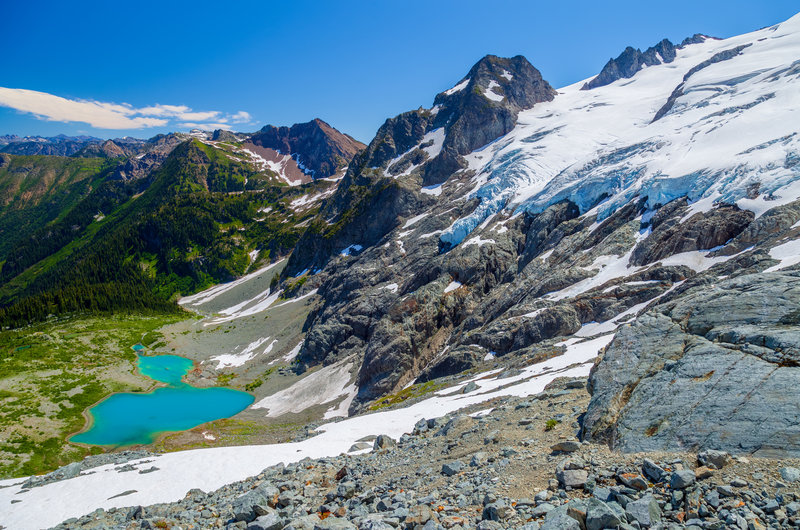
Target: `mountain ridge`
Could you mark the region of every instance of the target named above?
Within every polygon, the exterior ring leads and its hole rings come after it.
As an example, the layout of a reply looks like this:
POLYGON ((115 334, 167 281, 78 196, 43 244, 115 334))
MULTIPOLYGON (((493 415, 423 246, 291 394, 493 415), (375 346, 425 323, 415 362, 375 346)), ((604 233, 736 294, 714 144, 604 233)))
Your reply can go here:
MULTIPOLYGON (((81 488, 80 508, 32 487, 12 513, 13 521, 45 499, 66 517, 103 507, 179 501, 191 487, 215 488, 258 472, 247 463, 290 463, 227 491, 190 497, 237 504, 217 519, 255 520, 255 507, 282 523, 323 513, 334 525, 372 525, 366 515, 410 525, 423 509, 491 528, 520 514, 549 528, 635 524, 642 504, 670 524, 703 526, 798 523, 789 514, 790 482, 770 459, 767 479, 747 478, 762 489, 757 498, 723 466, 766 457, 795 464, 800 452, 799 406, 794 391, 800 381, 800 320, 796 305, 800 282, 800 141, 793 116, 800 112, 800 19, 798 15, 778 25, 720 41, 695 35, 677 47, 666 41, 643 52, 630 47, 591 90, 581 82, 554 90, 525 58, 482 57, 452 88, 435 95, 433 105, 388 118, 371 142, 332 177, 301 182, 237 136, 199 135, 181 142, 147 178, 114 182, 149 187, 135 200, 160 206, 142 211, 142 224, 124 224, 126 232, 95 226, 119 245, 102 247, 110 265, 128 242, 143 246, 130 263, 156 275, 155 293, 198 292, 179 301, 198 320, 167 330, 153 353, 187 352, 198 363, 186 381, 198 386, 229 385, 254 393, 254 405, 229 422, 164 437, 185 447, 219 447, 157 456, 157 469, 126 478, 111 467, 60 481, 58 488, 81 488), (524 467, 527 450, 556 466, 556 478, 535 476, 525 487, 541 490, 532 501, 501 501, 480 485, 508 475, 510 461, 524 467), (274 477, 318 468, 334 477, 318 490, 287 487, 254 500, 256 488, 284 484, 274 477), (354 456, 373 448, 386 489, 361 491, 354 456), (435 445, 442 469, 396 472, 406 457, 430 458, 422 449, 435 445), (411 492, 430 485, 448 493, 407 509, 411 492), (244 426, 280 444, 231 448, 225 444, 242 444, 244 426), (624 463, 598 464, 610 451, 624 463), (109 499, 110 483, 126 497, 109 499), (540 441, 555 428, 557 443, 540 441), (624 460, 641 451, 645 462, 624 460)), ((10 499, 25 488, 17 483, 0 494, 10 499)), ((167 513, 134 507, 129 514, 167 513)), ((109 221, 128 214, 116 209, 109 221)), ((97 512, 110 521, 116 513, 97 512)))

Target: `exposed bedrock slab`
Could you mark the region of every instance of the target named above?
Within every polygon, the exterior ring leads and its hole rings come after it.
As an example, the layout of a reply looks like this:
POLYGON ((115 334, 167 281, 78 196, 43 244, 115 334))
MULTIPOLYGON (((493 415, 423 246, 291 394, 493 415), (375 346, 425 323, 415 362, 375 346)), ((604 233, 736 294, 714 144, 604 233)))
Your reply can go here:
POLYGON ((800 275, 796 272, 745 275, 688 293, 672 303, 661 305, 620 331, 592 372, 589 385, 593 395, 583 425, 583 438, 608 441, 614 448, 628 452, 673 449, 718 449, 736 453, 753 453, 763 456, 800 456, 800 401, 796 392, 800 378, 800 275))

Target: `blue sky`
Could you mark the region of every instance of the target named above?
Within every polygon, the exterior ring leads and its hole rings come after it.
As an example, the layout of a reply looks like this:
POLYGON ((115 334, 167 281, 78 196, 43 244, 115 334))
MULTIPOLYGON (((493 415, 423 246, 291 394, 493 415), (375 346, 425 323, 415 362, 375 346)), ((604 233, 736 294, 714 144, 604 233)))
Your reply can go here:
POLYGON ((162 132, 185 130, 198 123, 210 128, 215 124, 243 131, 254 131, 265 124, 288 125, 317 117, 367 143, 386 118, 416 107, 430 105, 435 94, 455 84, 479 58, 488 53, 504 56, 524 54, 552 85, 560 87, 596 74, 610 57, 618 55, 627 44, 644 49, 665 37, 675 42, 697 32, 725 38, 778 23, 800 11, 800 0, 736 1, 701 0, 664 2, 630 1, 415 1, 272 1, 160 2, 7 2, 0 18, 0 47, 4 50, 0 80, 0 132, 23 135, 88 134, 103 137, 132 136, 149 137, 162 132))

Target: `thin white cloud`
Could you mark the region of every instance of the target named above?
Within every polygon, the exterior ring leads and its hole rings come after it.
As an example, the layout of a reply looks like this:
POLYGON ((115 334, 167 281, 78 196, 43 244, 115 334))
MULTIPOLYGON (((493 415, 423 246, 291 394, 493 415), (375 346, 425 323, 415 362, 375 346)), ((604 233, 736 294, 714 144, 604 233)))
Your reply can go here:
POLYGON ((240 111, 230 117, 231 122, 236 123, 252 123, 253 120, 251 115, 247 112, 243 111, 240 111))
POLYGON ((231 125, 224 123, 207 123, 187 122, 179 123, 179 127, 193 129, 198 129, 206 131, 212 131, 218 129, 228 130, 232 130, 231 125))
POLYGON ((0 106, 8 107, 19 111, 32 114, 38 118, 49 121, 86 123, 96 128, 107 129, 137 129, 168 126, 173 121, 180 122, 178 126, 208 130, 219 129, 231 129, 230 123, 243 124, 252 122, 252 116, 243 110, 230 115, 219 111, 195 111, 186 105, 169 105, 157 104, 145 107, 137 108, 130 105, 88 100, 74 100, 47 93, 30 90, 0 87, 0 106))

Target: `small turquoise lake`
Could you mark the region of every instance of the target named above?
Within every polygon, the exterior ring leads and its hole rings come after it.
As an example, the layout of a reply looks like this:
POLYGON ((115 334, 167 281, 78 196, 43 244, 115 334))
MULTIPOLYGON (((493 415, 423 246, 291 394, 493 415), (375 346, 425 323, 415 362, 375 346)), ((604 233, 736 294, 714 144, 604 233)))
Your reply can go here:
POLYGON ((191 360, 173 355, 144 356, 138 355, 138 370, 145 376, 168 385, 147 393, 118 393, 111 396, 89 409, 93 422, 90 429, 71 437, 70 441, 83 444, 121 446, 152 443, 160 433, 187 430, 207 422, 232 416, 244 409, 254 401, 254 397, 247 393, 227 388, 196 388, 182 382, 182 377, 194 367, 191 360))

